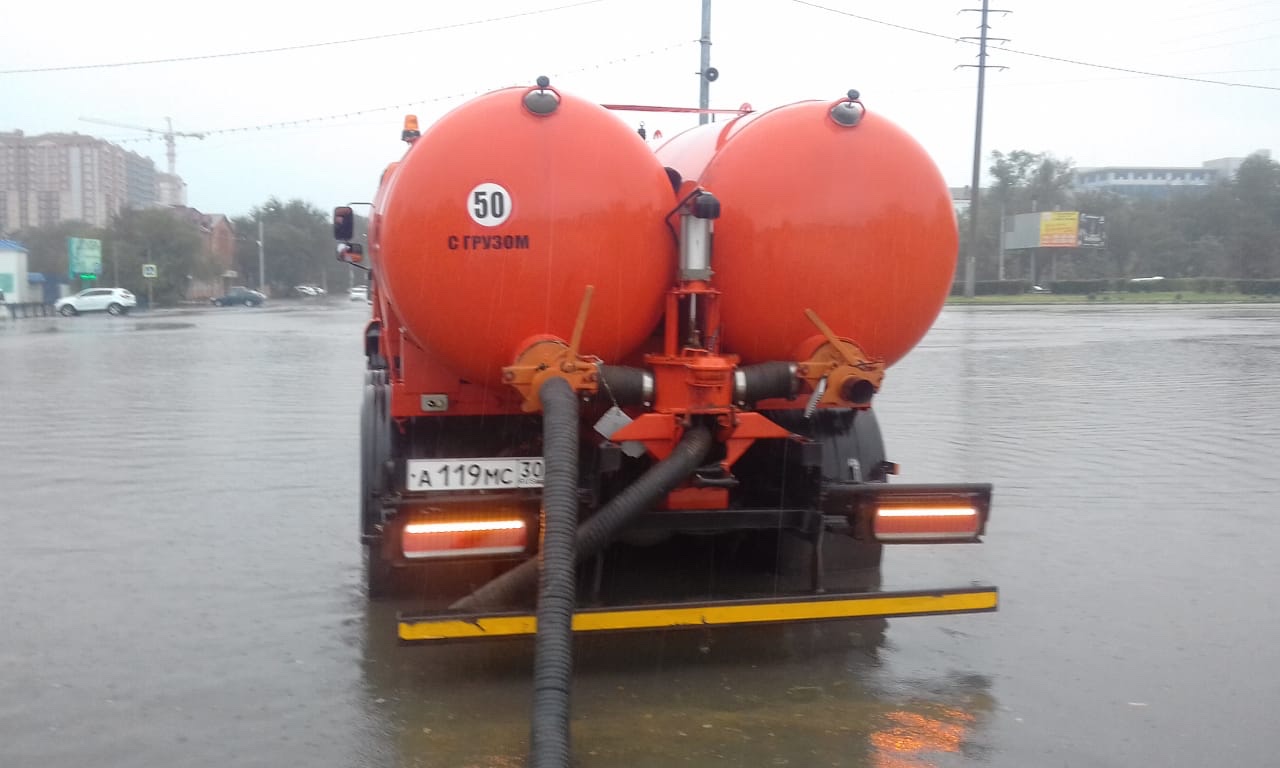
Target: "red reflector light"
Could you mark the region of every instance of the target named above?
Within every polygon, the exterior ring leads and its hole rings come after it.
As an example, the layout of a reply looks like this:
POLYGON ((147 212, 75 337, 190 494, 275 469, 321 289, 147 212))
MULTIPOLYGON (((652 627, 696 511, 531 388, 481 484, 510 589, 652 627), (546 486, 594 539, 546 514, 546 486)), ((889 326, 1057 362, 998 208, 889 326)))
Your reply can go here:
POLYGON ((520 554, 526 550, 528 543, 527 525, 523 519, 502 519, 498 520, 456 520, 445 522, 415 522, 405 526, 402 538, 402 548, 405 558, 431 558, 478 555, 520 554))
POLYGON ((978 507, 959 504, 939 505, 915 504, 911 505, 887 504, 876 507, 873 519, 873 532, 876 539, 883 542, 934 541, 976 541, 982 527, 982 516, 978 507))

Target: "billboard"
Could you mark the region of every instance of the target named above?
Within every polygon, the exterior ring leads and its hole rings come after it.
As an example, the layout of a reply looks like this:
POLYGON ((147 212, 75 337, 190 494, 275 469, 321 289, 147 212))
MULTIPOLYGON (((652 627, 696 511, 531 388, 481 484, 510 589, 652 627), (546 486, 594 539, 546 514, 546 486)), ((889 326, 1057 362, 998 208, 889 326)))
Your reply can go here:
POLYGON ((1104 248, 1106 244, 1104 217, 1084 214, 1074 211, 1053 211, 1037 213, 1017 214, 1005 218, 1003 230, 1003 249, 1014 250, 1036 248, 1104 248))
POLYGON ((1039 242, 1039 247, 1076 247, 1078 243, 1078 212, 1072 211, 1055 211, 1040 213, 1039 242))
POLYGON ((102 249, 100 240, 68 237, 69 276, 73 279, 96 280, 102 272, 102 249))
POLYGON ((1080 214, 1078 230, 1078 247, 1106 248, 1105 217, 1093 215, 1080 214))

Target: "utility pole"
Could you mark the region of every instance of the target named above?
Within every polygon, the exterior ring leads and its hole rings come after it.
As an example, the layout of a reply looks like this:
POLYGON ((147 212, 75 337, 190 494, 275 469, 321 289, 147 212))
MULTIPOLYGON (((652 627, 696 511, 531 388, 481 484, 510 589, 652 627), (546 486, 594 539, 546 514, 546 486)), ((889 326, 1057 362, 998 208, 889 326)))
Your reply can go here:
POLYGON ((263 221, 260 217, 258 221, 258 237, 257 242, 258 248, 259 270, 259 274, 260 282, 259 289, 265 296, 266 290, 264 248, 264 228, 263 221))
MULTIPOLYGON (((718 78, 718 71, 710 66, 710 48, 711 0, 702 0, 702 7, 700 47, 700 64, 699 75, 700 83, 699 108, 703 110, 709 109, 709 84, 718 78)), ((699 125, 709 122, 709 115, 704 112, 699 115, 699 125)))
MULTIPOLYGON (((966 249, 964 295, 969 298, 973 298, 975 291, 975 276, 979 203, 983 114, 987 45, 989 41, 1009 42, 1003 38, 992 38, 988 36, 988 15, 993 12, 1007 14, 1007 10, 989 10, 989 0, 983 0, 981 9, 967 8, 960 12, 981 12, 980 36, 976 38, 979 42, 979 63, 975 65, 959 65, 963 67, 976 67, 978 71, 978 83, 973 162, 969 208, 969 237, 966 249)), ((960 40, 974 40, 974 37, 964 37, 960 40)), ((996 67, 1003 70, 1007 67, 996 67)))

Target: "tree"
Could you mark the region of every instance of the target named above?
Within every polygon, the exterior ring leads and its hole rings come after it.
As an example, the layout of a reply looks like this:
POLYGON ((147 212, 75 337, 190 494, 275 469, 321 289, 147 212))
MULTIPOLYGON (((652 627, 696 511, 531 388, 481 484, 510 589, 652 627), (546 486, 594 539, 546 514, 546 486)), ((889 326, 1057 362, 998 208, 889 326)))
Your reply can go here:
MULTIPOLYGON (((23 244, 28 250, 28 271, 42 273, 52 278, 66 278, 68 274, 68 238, 73 237, 96 239, 102 240, 105 236, 105 230, 79 221, 64 221, 50 226, 17 231, 12 238, 23 244)), ((106 258, 104 253, 104 269, 109 269, 106 258)))
POLYGON ((1238 264, 1239 278, 1259 278, 1280 275, 1280 165, 1263 154, 1255 153, 1244 160, 1231 184, 1235 215, 1228 248, 1232 259, 1238 264))
MULTIPOLYGON (((975 255, 978 279, 994 279, 998 277, 999 241, 1002 209, 1006 215, 1060 209, 1069 202, 1073 168, 1071 160, 1060 160, 1048 153, 1034 153, 1024 150, 1015 150, 1008 153, 992 151, 989 171, 995 183, 983 193, 980 207, 975 255)), ((962 253, 967 252, 968 216, 967 211, 960 216, 962 253)))
POLYGON ((156 304, 171 304, 184 299, 190 280, 212 278, 216 270, 202 260, 202 241, 197 227, 166 209, 129 210, 125 209, 112 221, 104 247, 109 251, 104 266, 113 281, 117 269, 119 275, 118 286, 127 288, 140 296, 147 296, 149 288, 156 304), (149 281, 140 275, 143 263, 156 264, 157 277, 149 281))
POLYGON ((296 199, 284 203, 272 196, 262 205, 252 209, 247 216, 235 218, 234 225, 238 234, 236 260, 238 270, 247 277, 246 282, 255 287, 260 283, 257 236, 259 220, 263 223, 264 241, 263 246, 265 270, 271 294, 286 295, 295 284, 312 283, 326 287, 330 284, 345 286, 350 282, 345 273, 348 268, 337 261, 329 214, 304 201, 296 199))

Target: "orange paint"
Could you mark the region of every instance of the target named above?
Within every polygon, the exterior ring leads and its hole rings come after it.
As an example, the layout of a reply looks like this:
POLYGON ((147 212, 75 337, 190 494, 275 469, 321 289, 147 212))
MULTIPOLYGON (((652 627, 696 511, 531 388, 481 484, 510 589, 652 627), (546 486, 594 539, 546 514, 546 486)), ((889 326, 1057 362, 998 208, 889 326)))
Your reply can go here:
POLYGON ((902 358, 925 334, 944 304, 955 270, 958 242, 955 218, 948 188, 929 156, 909 135, 885 118, 869 110, 856 127, 838 125, 828 115, 832 102, 804 102, 718 124, 707 124, 678 135, 657 150, 658 157, 714 194, 722 204, 722 217, 716 222, 712 283, 722 294, 723 350, 741 356, 743 364, 795 359, 796 348, 815 333, 803 310, 811 307, 840 336, 854 340, 870 356, 891 364, 902 358))
POLYGON ((529 88, 511 88, 483 95, 457 108, 427 129, 386 176, 374 208, 370 250, 379 292, 395 309, 407 337, 460 378, 476 385, 503 388, 501 369, 515 361, 522 341, 540 334, 569 338, 587 285, 595 286, 594 302, 582 336, 581 353, 616 362, 637 350, 658 322, 675 266, 675 245, 663 219, 676 203, 670 181, 650 149, 621 119, 593 103, 561 93, 558 109, 546 115, 533 114, 522 101, 529 88))

